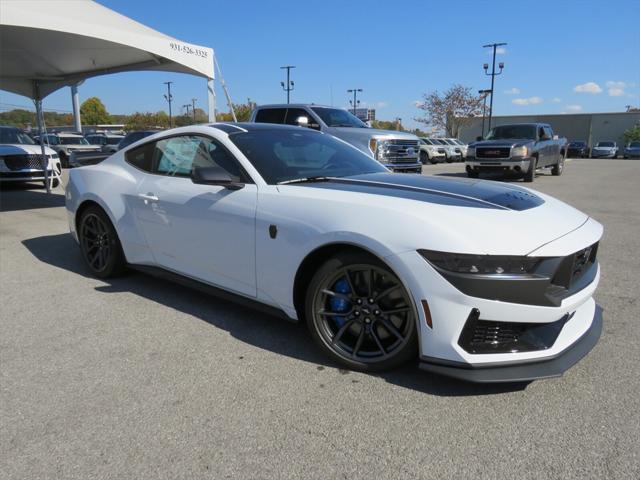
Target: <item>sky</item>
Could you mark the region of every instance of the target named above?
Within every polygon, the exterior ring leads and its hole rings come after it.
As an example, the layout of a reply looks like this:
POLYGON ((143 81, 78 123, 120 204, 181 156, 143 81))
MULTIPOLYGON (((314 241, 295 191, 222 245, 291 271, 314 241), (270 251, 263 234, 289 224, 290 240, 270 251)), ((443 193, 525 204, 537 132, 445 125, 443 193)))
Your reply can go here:
MULTIPOLYGON (((101 4, 175 38, 214 49, 233 101, 240 104, 249 98, 259 104, 284 102, 287 98, 279 83, 285 78, 280 65, 295 65, 292 75, 295 85, 291 102, 305 102, 349 107, 347 88, 362 88, 361 105, 375 108, 378 120, 402 119, 404 126, 417 127, 414 119, 422 113, 415 106, 426 93, 445 90, 457 82, 474 90, 490 88, 490 78, 484 74, 483 63, 491 63, 491 53, 483 44, 506 41, 496 60, 505 64, 503 73, 495 79, 494 115, 624 111, 627 105, 640 106, 640 0, 530 1, 423 1, 413 0, 362 1, 188 0, 177 1, 149 0, 99 0, 101 4)), ((181 74, 157 72, 135 72, 88 79, 80 88, 81 101, 94 95, 102 99, 110 113, 167 110, 164 81, 173 81, 174 112, 196 97, 196 106, 206 107, 206 84, 203 79, 181 74)), ((44 99, 45 110, 71 111, 70 91, 66 87, 44 99)), ((0 110, 32 105, 29 99, 0 90, 0 110)), ((217 83, 218 110, 227 111, 222 90, 217 83)))

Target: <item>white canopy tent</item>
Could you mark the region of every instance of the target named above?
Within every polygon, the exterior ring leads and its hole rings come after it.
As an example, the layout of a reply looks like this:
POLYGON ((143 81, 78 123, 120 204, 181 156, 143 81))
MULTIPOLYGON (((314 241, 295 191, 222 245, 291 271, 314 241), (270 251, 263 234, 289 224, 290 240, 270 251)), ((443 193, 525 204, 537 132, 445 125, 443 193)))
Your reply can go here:
MULTIPOLYGON (((164 71, 185 73, 207 78, 209 121, 215 121, 214 54, 213 49, 183 42, 158 32, 90 0, 1 0, 0 5, 0 89, 29 97, 35 101, 39 132, 43 126, 42 99, 62 87, 69 86, 74 94, 74 116, 79 119, 76 90, 77 85, 87 78, 126 71, 164 71)), ((42 149, 44 159, 44 143, 42 149)))

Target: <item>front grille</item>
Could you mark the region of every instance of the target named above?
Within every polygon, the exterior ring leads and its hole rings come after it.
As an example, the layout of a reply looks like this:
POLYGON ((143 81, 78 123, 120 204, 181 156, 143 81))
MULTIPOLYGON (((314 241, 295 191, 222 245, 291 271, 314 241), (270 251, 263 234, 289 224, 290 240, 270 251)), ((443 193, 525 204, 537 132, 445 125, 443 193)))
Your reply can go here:
POLYGON ((22 170, 42 170, 42 155, 34 154, 28 154, 24 155, 11 155, 3 157, 4 162, 8 169, 13 171, 22 170))
POLYGON ((598 242, 590 246, 564 258, 551 281, 551 285, 557 287, 568 290, 578 282, 589 268, 596 262, 598 242))
POLYGON ((510 353, 545 350, 552 347, 565 324, 574 314, 567 314, 555 322, 547 323, 523 323, 480 320, 480 313, 479 309, 473 309, 470 314, 457 343, 466 351, 473 354, 510 353))
POLYGON ((476 147, 476 158, 510 158, 510 147, 476 147))
POLYGON ((393 139, 387 146, 385 156, 385 160, 395 163, 415 163, 417 160, 419 149, 419 144, 417 140, 409 140, 393 139))
POLYGON ((444 153, 446 153, 444 148, 438 148, 438 153, 446 154, 444 153))

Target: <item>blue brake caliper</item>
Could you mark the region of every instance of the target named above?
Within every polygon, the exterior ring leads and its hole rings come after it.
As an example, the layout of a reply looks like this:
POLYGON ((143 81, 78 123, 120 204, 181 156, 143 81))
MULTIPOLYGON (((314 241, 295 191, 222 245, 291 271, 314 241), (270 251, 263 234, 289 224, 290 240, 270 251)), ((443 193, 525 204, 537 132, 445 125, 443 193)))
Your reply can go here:
MULTIPOLYGON (((332 312, 339 313, 347 312, 350 308, 350 302, 345 299, 337 297, 331 297, 329 302, 332 312)), ((351 293, 351 290, 348 282, 345 278, 341 278, 334 284, 333 289, 335 292, 347 295, 351 293)), ((346 323, 346 317, 336 316, 333 319, 339 329, 341 327, 346 323)))

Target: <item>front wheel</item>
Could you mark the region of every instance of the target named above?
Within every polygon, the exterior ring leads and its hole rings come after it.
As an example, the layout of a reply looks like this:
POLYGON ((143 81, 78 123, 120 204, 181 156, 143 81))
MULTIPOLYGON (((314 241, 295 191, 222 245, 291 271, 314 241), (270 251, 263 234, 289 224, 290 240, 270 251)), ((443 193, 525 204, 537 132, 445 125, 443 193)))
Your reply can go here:
POLYGON ((423 165, 425 165, 430 161, 427 153, 423 151, 424 152, 420 152, 420 160, 423 165))
POLYGON ((416 355, 417 347, 417 316, 411 298, 399 279, 388 267, 374 257, 363 253, 343 253, 330 258, 313 276, 306 294, 305 311, 306 322, 313 338, 323 351, 336 361, 350 369, 361 371, 379 371, 389 369, 400 365, 416 355))
POLYGON ((535 176, 535 172, 537 164, 537 157, 536 159, 535 157, 531 159, 529 168, 525 174, 524 177, 524 182, 525 182, 529 183, 534 181, 535 176))
POLYGON ((479 178, 479 172, 474 170, 467 170, 467 174, 469 178, 479 178))
POLYGON ((556 165, 553 166, 551 171, 552 175, 556 176, 560 176, 563 172, 565 159, 563 155, 561 155, 556 164, 556 165))

